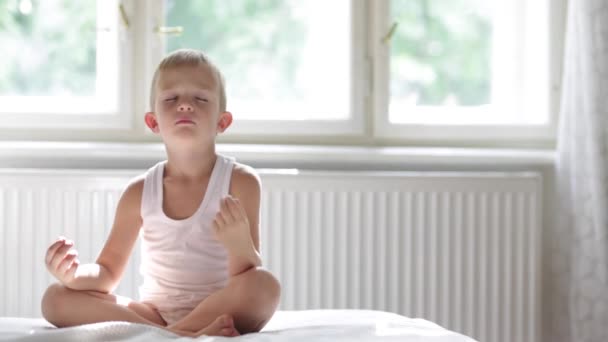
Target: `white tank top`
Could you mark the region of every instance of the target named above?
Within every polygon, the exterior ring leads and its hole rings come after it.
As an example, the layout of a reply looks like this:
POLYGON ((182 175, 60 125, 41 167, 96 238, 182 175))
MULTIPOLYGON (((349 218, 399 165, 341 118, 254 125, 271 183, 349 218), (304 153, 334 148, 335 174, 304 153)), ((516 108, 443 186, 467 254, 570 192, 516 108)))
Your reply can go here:
POLYGON ((163 177, 166 161, 160 162, 147 171, 144 183, 141 206, 142 227, 140 233, 141 239, 141 262, 140 271, 144 281, 140 288, 140 301, 156 305, 159 309, 192 308, 209 295, 228 284, 228 262, 227 251, 214 235, 212 223, 220 207, 220 200, 228 194, 234 162, 233 158, 218 155, 212 171, 206 191, 199 207, 192 216, 182 220, 177 220, 167 217, 163 210, 163 177))

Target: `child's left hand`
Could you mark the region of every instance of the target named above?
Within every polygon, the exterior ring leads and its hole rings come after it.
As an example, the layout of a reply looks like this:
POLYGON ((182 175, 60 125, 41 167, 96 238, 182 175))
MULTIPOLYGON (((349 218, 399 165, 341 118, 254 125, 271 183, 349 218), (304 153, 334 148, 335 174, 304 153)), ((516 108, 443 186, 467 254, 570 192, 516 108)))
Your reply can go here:
POLYGON ((249 221, 245 211, 238 199, 228 196, 221 201, 220 211, 217 214, 213 224, 216 237, 225 247, 231 254, 238 254, 247 253, 249 249, 253 248, 253 244, 251 236, 249 221))

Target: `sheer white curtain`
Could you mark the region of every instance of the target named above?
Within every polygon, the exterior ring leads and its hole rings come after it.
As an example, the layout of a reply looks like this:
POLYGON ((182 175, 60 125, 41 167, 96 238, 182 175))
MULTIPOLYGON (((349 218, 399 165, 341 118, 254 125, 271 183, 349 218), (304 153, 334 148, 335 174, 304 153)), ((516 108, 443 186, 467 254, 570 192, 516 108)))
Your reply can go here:
POLYGON ((552 237, 550 290, 548 315, 551 323, 544 340, 555 342, 608 342, 608 124, 608 0, 569 0, 563 86, 558 141, 557 182, 558 196, 554 230, 550 232, 552 237))

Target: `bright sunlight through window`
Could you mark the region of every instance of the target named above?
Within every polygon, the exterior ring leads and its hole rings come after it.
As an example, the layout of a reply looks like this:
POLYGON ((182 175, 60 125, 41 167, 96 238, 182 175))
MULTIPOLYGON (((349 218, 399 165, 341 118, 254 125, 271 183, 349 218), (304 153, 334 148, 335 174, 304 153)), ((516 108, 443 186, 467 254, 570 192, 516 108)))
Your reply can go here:
POLYGON ((114 14, 115 1, 73 1, 0 0, 0 39, 3 53, 2 60, 3 66, 0 70, 0 111, 6 113, 51 113, 72 114, 95 113, 113 113, 117 111, 118 103, 116 90, 118 82, 118 64, 116 51, 117 37, 115 33, 117 19, 114 14))
POLYGON ((268 1, 246 0, 191 1, 165 0, 166 26, 171 27, 184 27, 181 36, 167 34, 165 48, 167 52, 184 47, 201 49, 207 53, 223 72, 227 82, 228 109, 239 116, 239 120, 326 120, 347 119, 350 115, 351 64, 350 31, 350 0, 320 1, 276 0, 268 1))
POLYGON ((391 123, 404 124, 472 125, 481 124, 543 124, 548 120, 547 101, 547 74, 543 64, 547 42, 538 36, 544 29, 542 1, 535 1, 535 6, 522 1, 453 0, 449 1, 439 0, 417 1, 391 0, 391 20, 398 25, 391 40, 390 61, 390 92, 389 119, 391 123))

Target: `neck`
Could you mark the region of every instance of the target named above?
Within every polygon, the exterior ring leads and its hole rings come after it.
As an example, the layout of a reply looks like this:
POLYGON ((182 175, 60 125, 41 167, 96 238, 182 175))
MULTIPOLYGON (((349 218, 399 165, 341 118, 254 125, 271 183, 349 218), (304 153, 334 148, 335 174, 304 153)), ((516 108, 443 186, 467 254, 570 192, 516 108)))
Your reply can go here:
POLYGON ((215 150, 215 146, 211 145, 209 149, 205 151, 200 149, 183 151, 173 151, 167 147, 167 153, 168 159, 165 171, 167 176, 191 179, 207 178, 211 173, 215 164, 217 156, 215 150))

